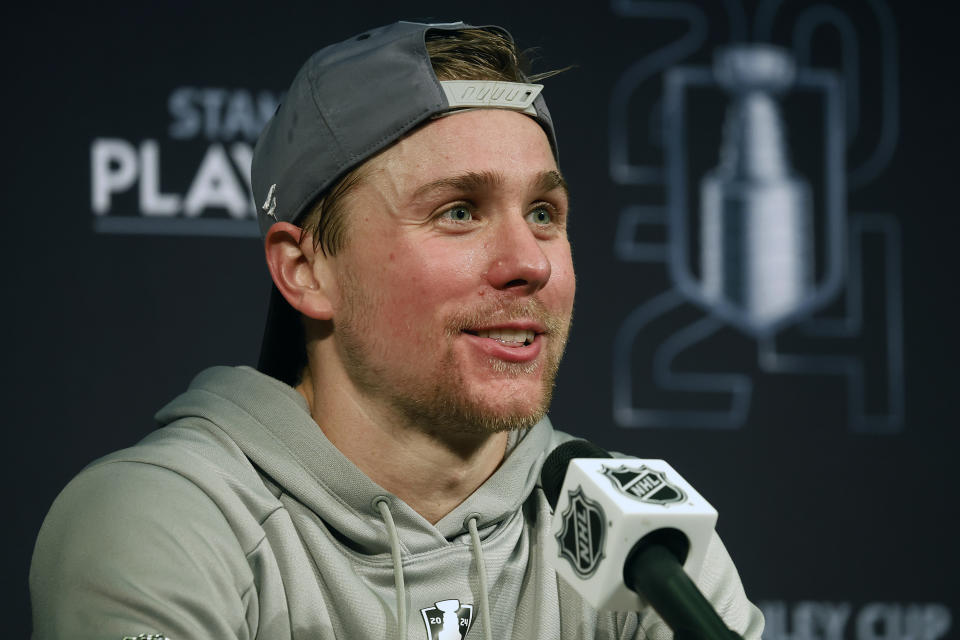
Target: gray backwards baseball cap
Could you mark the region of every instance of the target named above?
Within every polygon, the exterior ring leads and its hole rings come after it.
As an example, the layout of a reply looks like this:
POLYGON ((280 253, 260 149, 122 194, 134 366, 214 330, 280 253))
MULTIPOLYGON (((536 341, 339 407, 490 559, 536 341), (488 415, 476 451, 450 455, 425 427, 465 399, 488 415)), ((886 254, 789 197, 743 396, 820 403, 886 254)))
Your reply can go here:
MULTIPOLYGON (((496 26, 475 27, 462 22, 427 24, 403 21, 364 32, 345 41, 325 47, 311 56, 296 75, 286 97, 260 135, 253 153, 251 179, 262 237, 273 224, 280 221, 299 223, 317 200, 345 174, 431 118, 460 109, 496 108, 520 111, 533 117, 544 129, 556 159, 557 143, 551 118, 541 94, 542 85, 497 81, 474 80, 438 81, 424 44, 427 33, 482 28, 512 38, 506 30, 496 26)), ((257 369, 293 386, 307 360, 299 312, 290 307, 274 285, 257 369)))

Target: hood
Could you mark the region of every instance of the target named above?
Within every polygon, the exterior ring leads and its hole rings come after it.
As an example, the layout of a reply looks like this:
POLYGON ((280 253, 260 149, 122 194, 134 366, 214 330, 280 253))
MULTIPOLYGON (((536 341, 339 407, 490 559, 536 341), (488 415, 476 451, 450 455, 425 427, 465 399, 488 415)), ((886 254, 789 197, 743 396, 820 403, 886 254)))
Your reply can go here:
POLYGON ((248 459, 285 492, 310 509, 361 552, 371 554, 390 552, 383 518, 375 502, 384 497, 393 516, 402 548, 408 553, 423 552, 467 533, 467 519, 475 518, 483 538, 516 513, 536 485, 543 460, 551 445, 552 426, 546 417, 528 430, 511 434, 507 456, 496 472, 476 491, 434 526, 406 504, 372 481, 329 441, 310 414, 305 399, 293 388, 250 367, 212 367, 198 374, 187 390, 158 412, 154 418, 163 426, 185 418, 199 418, 214 424, 232 439, 248 459))

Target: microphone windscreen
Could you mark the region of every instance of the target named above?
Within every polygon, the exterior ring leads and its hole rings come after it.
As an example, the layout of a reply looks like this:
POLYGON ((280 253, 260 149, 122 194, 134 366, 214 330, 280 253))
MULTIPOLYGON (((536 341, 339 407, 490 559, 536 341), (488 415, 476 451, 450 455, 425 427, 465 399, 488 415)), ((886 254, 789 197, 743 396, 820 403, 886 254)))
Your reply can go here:
POLYGON ((570 461, 576 458, 611 458, 611 455, 600 447, 586 440, 578 439, 565 442, 558 446, 547 456, 542 467, 541 476, 541 484, 548 502, 554 510, 556 507, 570 461))

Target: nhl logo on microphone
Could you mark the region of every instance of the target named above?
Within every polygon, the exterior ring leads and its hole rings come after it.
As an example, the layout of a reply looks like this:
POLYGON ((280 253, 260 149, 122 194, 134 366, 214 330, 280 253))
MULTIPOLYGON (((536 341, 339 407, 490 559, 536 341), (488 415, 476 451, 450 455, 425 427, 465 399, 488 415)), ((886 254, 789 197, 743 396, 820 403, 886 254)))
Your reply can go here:
POLYGON ((603 556, 606 527, 605 517, 601 505, 583 495, 582 486, 573 491, 569 491, 569 501, 567 509, 562 513, 563 527, 556 537, 559 544, 560 556, 567 559, 576 573, 583 578, 591 576, 596 570, 603 556))
POLYGON ((603 467, 603 474, 608 477, 617 489, 623 494, 647 503, 665 505, 684 502, 686 497, 682 489, 668 481, 665 472, 652 469, 644 465, 634 468, 623 465, 616 468, 603 467))
POLYGON ((624 566, 636 543, 652 532, 663 529, 673 529, 684 535, 690 544, 682 567, 695 581, 701 571, 717 518, 717 511, 665 461, 653 459, 574 458, 569 461, 562 485, 557 493, 551 486, 551 494, 557 496, 551 533, 560 548, 547 557, 558 576, 574 589, 597 611, 638 612, 650 604, 642 596, 628 587, 624 580, 624 566))

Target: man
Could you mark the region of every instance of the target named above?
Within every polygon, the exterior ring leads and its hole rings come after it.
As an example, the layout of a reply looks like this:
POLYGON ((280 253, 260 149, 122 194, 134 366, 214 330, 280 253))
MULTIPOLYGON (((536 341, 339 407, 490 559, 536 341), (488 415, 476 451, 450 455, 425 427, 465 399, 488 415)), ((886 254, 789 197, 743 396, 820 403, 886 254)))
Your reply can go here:
MULTIPOLYGON (((575 283, 566 225, 569 197, 558 167, 555 133, 538 85, 528 84, 509 36, 499 28, 398 23, 359 35, 316 53, 299 72, 283 104, 258 140, 251 171, 274 289, 260 369, 217 367, 200 373, 189 390, 156 414, 163 427, 136 446, 99 460, 81 473, 58 498, 39 535, 31 576, 36 637, 281 638, 583 638, 670 637, 654 611, 598 615, 549 568, 550 509, 536 482, 544 456, 567 436, 553 430, 545 414, 571 320, 575 283)), ((763 619, 746 599, 731 560, 715 536, 699 584, 732 628, 758 639, 763 619)))

